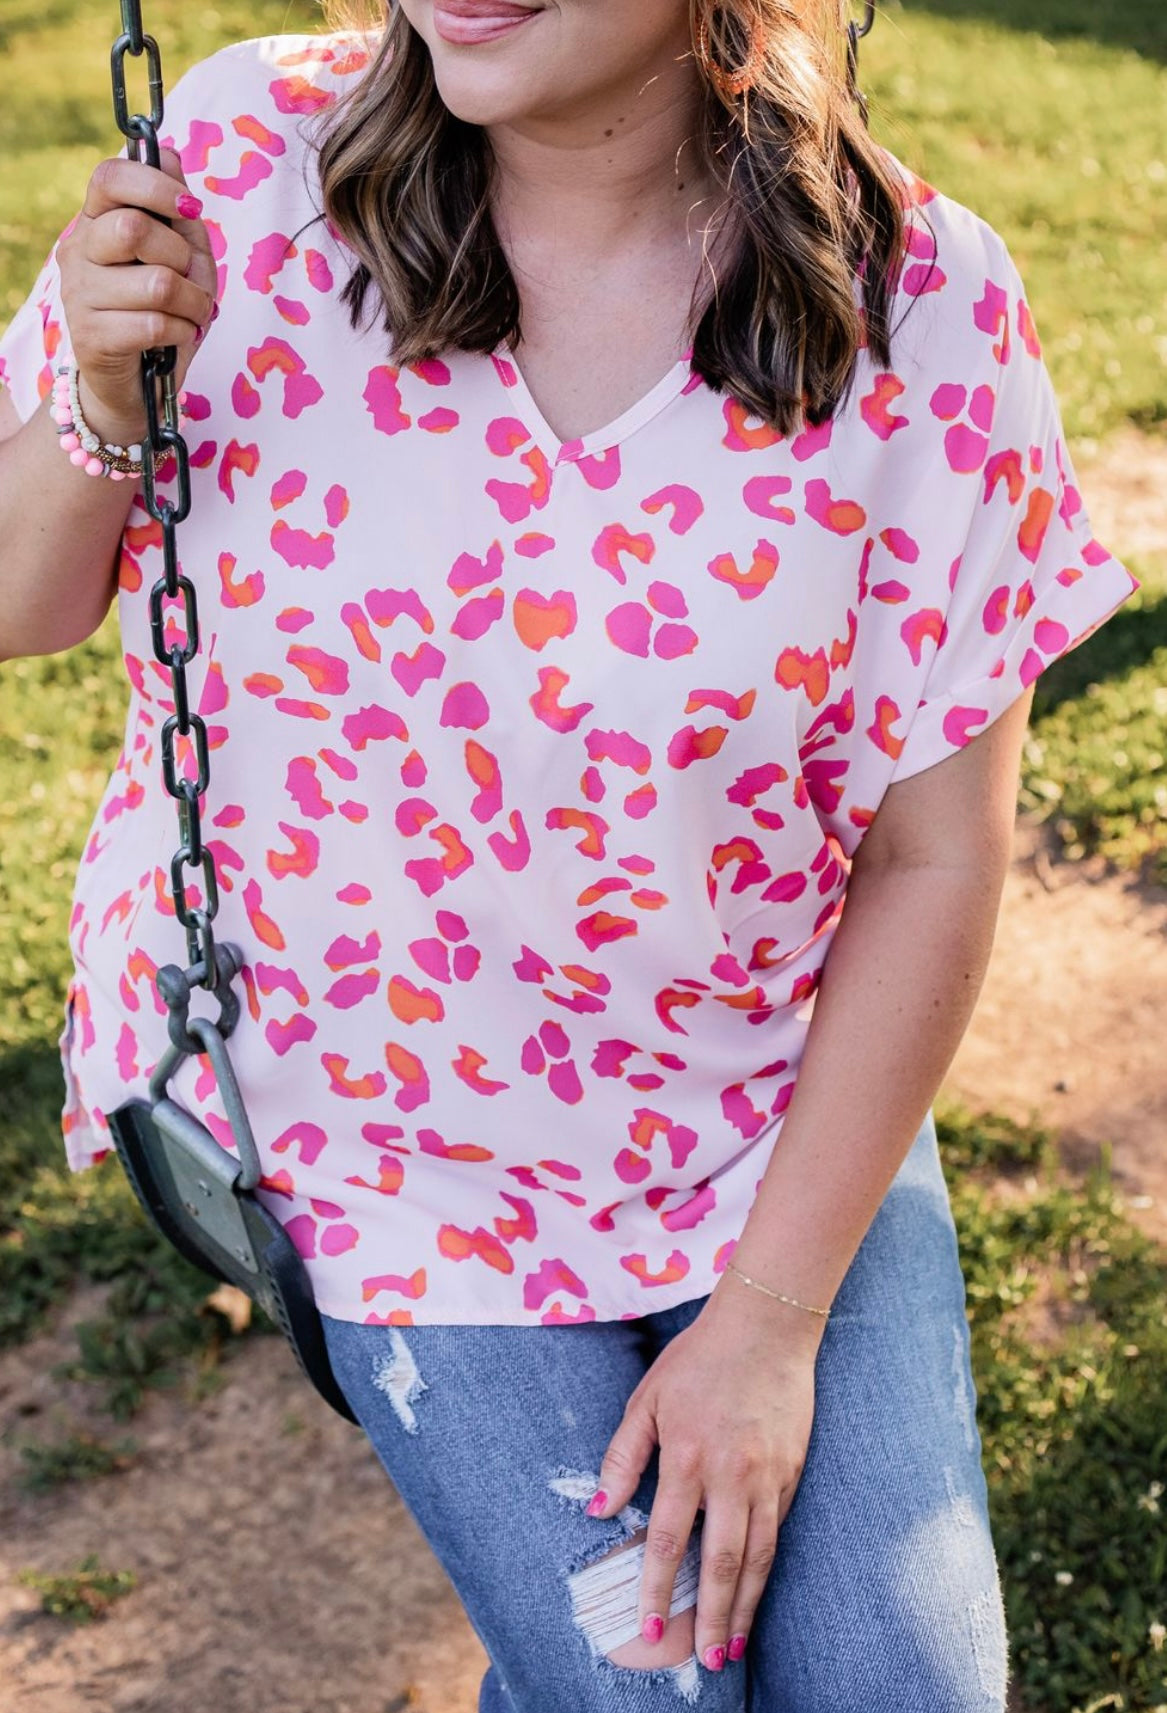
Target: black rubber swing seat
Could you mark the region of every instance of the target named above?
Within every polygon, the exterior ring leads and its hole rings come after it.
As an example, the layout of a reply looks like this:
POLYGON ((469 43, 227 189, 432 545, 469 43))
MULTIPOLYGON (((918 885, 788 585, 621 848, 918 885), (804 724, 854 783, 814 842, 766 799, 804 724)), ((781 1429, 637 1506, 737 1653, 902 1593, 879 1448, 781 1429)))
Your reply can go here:
POLYGON ((286 1231, 252 1191, 241 1186, 241 1162, 219 1144, 209 1130, 170 1099, 150 1104, 143 1100, 128 1101, 107 1116, 117 1152, 140 1205, 158 1232, 194 1265, 217 1280, 235 1285, 253 1299, 285 1336, 305 1377, 332 1408, 350 1422, 356 1420, 332 1372, 320 1317, 304 1262, 286 1231))

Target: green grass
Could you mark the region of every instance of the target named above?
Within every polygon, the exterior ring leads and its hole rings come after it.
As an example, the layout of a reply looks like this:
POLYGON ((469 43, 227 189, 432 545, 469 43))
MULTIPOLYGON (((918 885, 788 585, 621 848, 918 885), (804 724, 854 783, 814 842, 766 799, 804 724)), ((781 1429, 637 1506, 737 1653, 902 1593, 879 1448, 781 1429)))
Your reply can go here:
POLYGON ((953 1102, 937 1108, 937 1123, 968 1292, 980 1427, 995 1540, 1004 1586, 1014 1677, 1029 1710, 1052 1713, 1112 1705, 1132 1713, 1157 1713, 1167 1701, 1167 1642, 1152 1626, 1167 1624, 1167 1491, 1167 1417, 1162 1406, 1167 1378, 1167 1256, 1123 1218, 1109 1182, 1109 1153, 1082 1187, 1060 1181, 1049 1134, 999 1120, 977 1120, 953 1102))
POLYGON ((1037 680, 1029 731, 1024 750, 1019 803, 1022 808, 1051 825, 1057 853, 1070 862, 1098 852, 1117 869, 1140 873, 1144 879, 1167 885, 1167 577, 1133 561, 1130 567, 1143 586, 1092 638, 1051 665, 1037 680))
POLYGON ((1004 238, 1022 275, 1071 440, 1098 436, 1125 420, 1162 432, 1167 426, 1167 83, 1164 10, 1157 0, 1080 0, 1068 7, 1059 0, 937 0, 883 1, 875 28, 861 46, 861 81, 871 104, 873 133, 932 184, 980 213, 1004 238), (1111 19, 1111 28, 1094 30, 1099 18, 1111 19))

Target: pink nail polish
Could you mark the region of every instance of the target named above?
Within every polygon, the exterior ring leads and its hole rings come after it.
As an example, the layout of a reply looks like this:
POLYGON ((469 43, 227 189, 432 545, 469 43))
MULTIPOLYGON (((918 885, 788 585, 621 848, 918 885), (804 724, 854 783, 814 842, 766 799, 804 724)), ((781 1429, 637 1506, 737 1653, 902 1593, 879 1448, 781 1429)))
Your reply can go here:
POLYGON ((728 1647, 727 1656, 729 1660, 735 1661, 741 1658, 746 1648, 747 1638, 744 1633, 738 1633, 731 1637, 728 1647))
POLYGON ((201 200, 189 193, 185 192, 177 197, 175 207, 179 217, 185 219, 194 219, 201 213, 203 205, 201 200))
POLYGON ((585 1513, 590 1516, 595 1516, 607 1505, 608 1497, 604 1489, 597 1489, 588 1503, 585 1513))
POLYGON ((703 1655, 703 1662, 710 1671, 720 1671, 724 1666, 726 1655, 725 1647, 721 1645, 707 1647, 703 1655))
POLYGON ((650 1643, 655 1643, 659 1642, 664 1633, 665 1621, 661 1614, 651 1613, 644 1619, 641 1632, 643 1639, 650 1643))

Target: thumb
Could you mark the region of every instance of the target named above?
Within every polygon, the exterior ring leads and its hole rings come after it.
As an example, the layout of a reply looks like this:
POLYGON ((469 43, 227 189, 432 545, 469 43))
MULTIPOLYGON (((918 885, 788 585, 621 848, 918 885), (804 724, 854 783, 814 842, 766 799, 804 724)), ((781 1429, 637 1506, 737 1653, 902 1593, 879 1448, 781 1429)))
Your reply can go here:
POLYGON ((610 1441, 601 1465, 598 1489, 586 1509, 589 1516, 608 1518, 629 1503, 657 1443, 654 1413, 646 1395, 634 1392, 627 1405, 620 1425, 610 1441))

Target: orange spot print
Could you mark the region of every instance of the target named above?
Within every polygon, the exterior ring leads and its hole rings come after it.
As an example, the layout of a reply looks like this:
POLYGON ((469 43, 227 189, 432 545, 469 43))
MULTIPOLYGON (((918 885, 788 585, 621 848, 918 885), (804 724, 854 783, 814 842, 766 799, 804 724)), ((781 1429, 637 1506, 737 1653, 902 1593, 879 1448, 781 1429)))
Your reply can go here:
POLYGON ((880 695, 876 702, 876 716, 873 724, 866 729, 866 735, 870 737, 875 746, 894 759, 898 758, 904 746, 904 739, 893 734, 890 729, 893 723, 901 717, 900 709, 894 700, 886 695, 880 695))
POLYGON ((779 656, 775 670, 775 679, 780 686, 786 689, 804 688, 811 704, 816 706, 823 700, 829 687, 830 671, 825 652, 820 648, 810 657, 797 647, 783 649, 779 656))
POLYGON ((362 1281, 362 1293, 363 1301, 367 1302, 383 1291, 391 1291, 415 1300, 424 1295, 427 1287, 426 1271, 424 1267, 419 1267, 409 1277, 391 1274, 371 1277, 362 1281))
POLYGON ((417 1130, 417 1139, 421 1152, 441 1158, 471 1163, 481 1163, 495 1158, 493 1151, 480 1145, 468 1143, 447 1144, 437 1132, 427 1128, 417 1130))
POLYGON ((558 808, 548 811, 545 824, 549 830, 580 830, 584 836, 577 841, 576 849, 586 856, 599 861, 605 856, 605 837, 610 830, 608 824, 599 816, 591 812, 565 808, 558 808))
POLYGON ((354 1078, 348 1076, 349 1061, 347 1057, 333 1053, 321 1054, 321 1062, 330 1077, 330 1092, 346 1098, 370 1100, 384 1095, 387 1085, 383 1073, 375 1072, 354 1078))
POLYGON ((755 599, 772 580, 778 567, 779 557, 777 548, 763 540, 758 540, 749 570, 743 572, 739 568, 735 556, 731 554, 719 555, 709 562, 708 569, 715 578, 729 584, 743 600, 755 599))
POLYGON ((1046 489, 1036 488, 1030 494, 1027 512, 1018 530, 1018 542, 1021 553, 1032 563, 1036 563, 1054 510, 1054 495, 1046 489))
POLYGON ((484 1056, 471 1047, 459 1043, 459 1058, 451 1062, 455 1074, 469 1087, 476 1092, 489 1096, 503 1091, 509 1087, 507 1083, 482 1077, 481 1070, 488 1063, 484 1056))
POLYGON ((673 1250, 662 1268, 655 1273, 649 1270, 646 1256, 638 1253, 621 1257, 621 1265, 645 1286, 662 1285, 678 1281, 686 1276, 689 1270, 689 1261, 680 1250, 673 1250))
POLYGON ((395 1097, 395 1103, 401 1111, 410 1111, 428 1102, 430 1095, 430 1083, 422 1061, 416 1055, 396 1042, 386 1042, 384 1051, 387 1065, 394 1078, 402 1085, 395 1097))
POLYGON ((265 583, 262 571, 257 570, 237 580, 233 577, 237 562, 235 555, 223 551, 218 557, 218 569, 224 606, 231 608, 252 606, 264 593, 265 583))
POLYGON ((569 592, 558 590, 545 597, 532 590, 524 589, 517 594, 514 601, 513 618, 516 631, 524 645, 535 652, 539 651, 552 639, 562 639, 572 634, 576 627, 577 613, 575 598, 569 592))
POLYGON ((451 1224, 439 1226, 437 1237, 438 1252, 449 1259, 457 1261, 476 1256, 493 1268, 505 1274, 513 1272, 514 1262, 509 1252, 497 1236, 480 1227, 470 1232, 451 1224))
POLYGON ((439 1022, 444 1018, 444 1006, 441 997, 428 988, 418 988, 402 976, 393 976, 388 985, 388 997, 390 1008, 398 1019, 407 1024, 423 1021, 439 1022))
POLYGON ((252 930, 263 944, 275 950, 286 950, 286 942, 278 926, 261 908, 262 896, 261 890, 256 880, 250 880, 245 887, 243 893, 244 904, 252 930))
POLYGON ((293 847, 292 854, 287 854, 271 849, 267 853, 267 865, 274 878, 281 879, 290 874, 306 877, 316 871, 319 859, 319 837, 309 830, 279 822, 280 829, 290 841, 293 847))
POLYGON ((767 448, 777 443, 782 437, 774 428, 756 418, 751 426, 751 414, 745 405, 735 398, 728 398, 723 412, 727 427, 722 443, 731 451, 745 451, 767 448))

